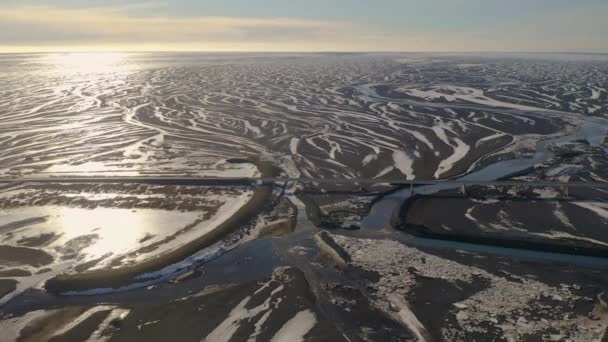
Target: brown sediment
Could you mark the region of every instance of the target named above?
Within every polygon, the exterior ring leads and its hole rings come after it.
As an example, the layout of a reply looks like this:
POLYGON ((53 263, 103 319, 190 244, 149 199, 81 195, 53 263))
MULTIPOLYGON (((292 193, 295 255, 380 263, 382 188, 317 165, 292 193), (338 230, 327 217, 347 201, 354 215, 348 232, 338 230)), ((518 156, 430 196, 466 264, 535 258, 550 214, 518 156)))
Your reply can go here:
MULTIPOLYGON (((139 282, 145 282, 146 278, 135 281, 135 276, 158 271, 168 266, 176 263, 219 241, 228 234, 236 230, 244 223, 255 217, 264 207, 272 195, 273 184, 262 184, 255 187, 251 199, 245 204, 233 215, 210 232, 176 249, 137 264, 126 266, 121 268, 97 270, 74 274, 63 274, 48 280, 44 286, 47 291, 54 293, 61 293, 73 291, 83 291, 100 288, 121 288, 139 282)), ((262 161, 256 164, 263 177, 275 177, 281 171, 270 162, 262 161)))
POLYGON ((38 247, 46 245, 60 237, 57 234, 53 233, 44 233, 46 234, 41 234, 37 236, 30 237, 26 237, 19 240, 17 242, 19 245, 27 247, 38 247))
MULTIPOLYGON (((216 188, 209 186, 175 185, 159 185, 131 183, 64 183, 60 184, 48 183, 28 183, 22 187, 28 192, 14 194, 0 199, 0 208, 19 208, 25 205, 32 206, 38 206, 57 205, 91 209, 100 208, 151 209, 194 211, 202 211, 213 213, 222 202, 214 200, 200 201, 201 196, 218 193, 235 195, 239 194, 240 189, 222 187, 216 188), (92 200, 86 194, 112 194, 112 197, 92 200)), ((15 222, 0 226, 0 230, 13 229, 44 222, 46 218, 40 217, 15 222)))
POLYGON ((278 237, 286 235, 293 231, 295 228, 295 224, 293 220, 289 219, 284 219, 274 223, 269 224, 261 228, 259 235, 261 237, 278 237))
POLYGON ((32 275, 30 271, 19 269, 6 269, 4 270, 0 270, 0 277, 27 277, 32 275))
POLYGON ((63 334, 55 336, 49 339, 49 342, 74 341, 87 341, 96 330, 108 316, 113 310, 109 309, 96 312, 84 320, 73 328, 63 334))
POLYGON ((81 263, 74 267, 75 272, 83 272, 95 266, 112 255, 112 253, 108 253, 106 254, 101 256, 101 257, 82 263, 81 263))
POLYGON ((33 321, 22 329, 19 336, 18 341, 49 341, 52 337, 54 332, 58 330, 65 325, 71 322, 86 311, 87 307, 70 307, 68 308, 51 311, 48 315, 40 318, 33 321))
POLYGON ((0 232, 3 231, 8 231, 17 229, 21 228, 40 223, 46 222, 46 217, 35 217, 26 219, 23 220, 17 221, 2 225, 0 225, 0 232))
POLYGON ((28 265, 36 267, 52 264, 54 259, 51 255, 41 250, 24 247, 18 247, 6 245, 0 245, 0 264, 7 266, 28 265))
POLYGON ((49 272, 53 271, 52 270, 51 268, 44 268, 39 270, 34 274, 41 274, 49 272))

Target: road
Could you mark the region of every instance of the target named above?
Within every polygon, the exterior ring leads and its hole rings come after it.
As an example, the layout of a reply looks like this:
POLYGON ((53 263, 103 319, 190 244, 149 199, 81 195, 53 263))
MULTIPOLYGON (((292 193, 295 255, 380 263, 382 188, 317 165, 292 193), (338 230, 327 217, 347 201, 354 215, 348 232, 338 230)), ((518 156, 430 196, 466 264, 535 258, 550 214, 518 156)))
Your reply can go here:
POLYGON ((29 178, 25 177, 19 178, 0 178, 0 183, 11 184, 28 182, 39 183, 135 183, 169 185, 209 186, 214 185, 226 186, 233 185, 246 185, 254 183, 304 183, 346 185, 351 184, 355 185, 376 184, 408 185, 415 186, 428 185, 477 186, 502 186, 511 187, 515 186, 532 187, 567 188, 585 188, 608 189, 608 182, 548 182, 536 181, 532 182, 510 181, 487 181, 455 180, 420 180, 360 178, 355 179, 335 178, 293 178, 271 177, 254 178, 244 177, 227 178, 209 177, 158 177, 137 176, 133 177, 49 177, 29 178))

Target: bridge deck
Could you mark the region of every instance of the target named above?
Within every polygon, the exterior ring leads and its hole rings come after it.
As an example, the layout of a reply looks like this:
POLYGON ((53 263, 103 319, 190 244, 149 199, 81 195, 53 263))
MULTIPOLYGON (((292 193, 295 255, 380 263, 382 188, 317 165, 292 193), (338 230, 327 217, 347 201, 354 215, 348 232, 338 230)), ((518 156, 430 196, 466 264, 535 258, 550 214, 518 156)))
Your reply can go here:
POLYGON ((416 180, 394 179, 379 179, 361 178, 357 179, 333 178, 284 178, 280 177, 268 178, 232 177, 228 178, 208 177, 158 177, 137 176, 133 177, 74 177, 0 178, 0 183, 21 183, 25 182, 44 183, 132 183, 178 185, 242 185, 254 183, 286 183, 308 183, 344 185, 351 184, 355 185, 376 184, 410 185, 414 186, 431 185, 468 186, 505 186, 510 187, 517 186, 532 187, 571 188, 585 188, 608 189, 608 182, 548 182, 536 181, 532 182, 512 181, 483 181, 461 180, 416 180))

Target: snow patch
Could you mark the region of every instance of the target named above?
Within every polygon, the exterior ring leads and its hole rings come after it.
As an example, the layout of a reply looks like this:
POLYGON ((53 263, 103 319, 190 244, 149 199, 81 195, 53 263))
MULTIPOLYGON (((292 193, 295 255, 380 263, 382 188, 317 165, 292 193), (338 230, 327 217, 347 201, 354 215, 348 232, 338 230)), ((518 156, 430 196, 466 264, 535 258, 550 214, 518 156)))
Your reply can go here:
POLYGON ((281 327, 281 328, 274 336, 271 340, 271 342, 289 342, 304 341, 304 336, 314 327, 317 322, 317 320, 314 314, 311 310, 305 310, 298 313, 281 327))
POLYGON ((392 159, 393 157, 394 165, 402 174, 406 175, 406 179, 410 180, 415 178, 413 166, 414 161, 412 157, 409 156, 406 152, 399 150, 393 152, 392 159))

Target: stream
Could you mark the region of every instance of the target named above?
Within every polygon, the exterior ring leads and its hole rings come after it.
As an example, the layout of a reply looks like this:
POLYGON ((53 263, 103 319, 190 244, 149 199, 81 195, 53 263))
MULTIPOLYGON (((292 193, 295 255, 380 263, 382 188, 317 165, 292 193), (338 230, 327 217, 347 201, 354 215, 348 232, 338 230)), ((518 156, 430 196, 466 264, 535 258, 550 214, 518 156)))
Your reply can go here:
MULTIPOLYGON (((586 140, 591 146, 603 148, 604 152, 608 152, 601 144, 608 133, 608 120, 598 117, 593 117, 557 111, 547 110, 539 108, 536 113, 525 112, 520 108, 499 109, 493 108, 482 108, 474 105, 456 104, 425 103, 425 106, 445 108, 455 107, 466 108, 473 110, 496 111, 511 115, 525 114, 536 116, 564 116, 580 122, 578 129, 573 133, 562 135, 555 135, 550 138, 536 142, 535 154, 530 158, 524 158, 499 161, 488 165, 478 170, 456 178, 454 180, 473 181, 496 181, 520 173, 552 158, 554 154, 548 149, 551 145, 579 140, 586 140)), ((367 230, 384 230, 393 228, 397 222, 401 207, 412 194, 411 189, 407 188, 392 192, 381 198, 373 205, 369 214, 362 222, 362 229, 367 230)), ((386 98, 378 94, 372 86, 366 85, 358 88, 363 94, 364 98, 397 102, 405 104, 420 104, 420 102, 403 99, 386 98)), ((459 185, 449 184, 439 184, 416 187, 415 192, 419 194, 430 194, 445 190, 457 188, 459 185)), ((506 108, 511 104, 503 103, 506 108)))

